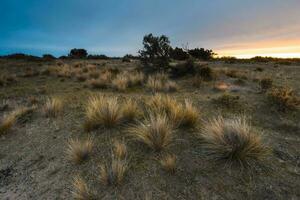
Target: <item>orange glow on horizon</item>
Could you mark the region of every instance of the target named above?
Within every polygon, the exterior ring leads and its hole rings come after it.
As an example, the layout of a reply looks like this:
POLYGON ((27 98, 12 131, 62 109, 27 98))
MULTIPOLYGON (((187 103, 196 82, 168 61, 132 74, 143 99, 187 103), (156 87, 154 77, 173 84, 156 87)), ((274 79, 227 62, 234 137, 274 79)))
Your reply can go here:
POLYGON ((227 56, 231 56, 239 58, 251 58, 257 56, 268 57, 289 58, 300 58, 300 42, 299 40, 295 41, 291 40, 287 41, 288 40, 284 41, 280 41, 272 42, 271 41, 247 44, 242 44, 234 45, 218 49, 216 51, 218 57, 227 56))

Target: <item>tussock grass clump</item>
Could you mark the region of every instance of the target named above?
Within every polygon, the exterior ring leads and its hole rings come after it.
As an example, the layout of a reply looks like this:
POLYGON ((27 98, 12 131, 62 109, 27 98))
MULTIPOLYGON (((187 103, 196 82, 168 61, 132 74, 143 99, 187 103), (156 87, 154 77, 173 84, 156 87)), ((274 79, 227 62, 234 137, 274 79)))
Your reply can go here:
POLYGON ((274 81, 270 78, 263 78, 262 80, 261 78, 259 85, 260 83, 260 88, 262 92, 266 92, 268 89, 272 88, 273 82, 274 81))
POLYGON ((168 154, 164 155, 160 160, 160 163, 164 170, 172 174, 174 174, 176 171, 176 155, 172 154, 168 154))
POLYGON ((82 141, 78 139, 72 139, 68 142, 68 146, 67 153, 69 160, 73 161, 74 163, 79 164, 81 163, 88 158, 92 151, 93 147, 93 142, 91 138, 89 138, 87 139, 82 141))
POLYGON ((208 81, 213 80, 215 76, 215 75, 214 71, 209 67, 207 66, 203 66, 199 69, 198 73, 202 78, 203 80, 208 81))
POLYGON ((139 108, 138 104, 135 100, 129 99, 124 102, 123 103, 121 106, 122 118, 125 122, 129 122, 135 120, 133 119, 139 118, 142 114, 141 110, 139 108))
POLYGON ((122 113, 120 105, 117 98, 115 97, 107 97, 99 95, 100 96, 92 96, 88 101, 86 108, 86 120, 84 126, 84 127, 86 131, 90 131, 99 127, 111 128, 116 125, 120 124, 122 120, 122 113))
POLYGON ((142 72, 138 72, 134 71, 135 72, 132 72, 128 74, 129 84, 131 87, 134 86, 142 85, 144 81, 145 77, 143 73, 142 72))
POLYGON ((278 110, 284 112, 288 110, 293 110, 298 109, 299 105, 300 105, 300 101, 299 97, 295 94, 294 90, 288 87, 274 87, 268 93, 268 98, 271 104, 272 104, 276 106, 278 110))
POLYGON ((192 79, 192 85, 197 88, 198 88, 202 85, 203 81, 203 78, 199 75, 195 75, 192 79))
POLYGON ((225 119, 222 117, 217 117, 205 123, 200 134, 199 135, 202 140, 204 149, 206 154, 212 159, 218 161, 223 161, 230 162, 229 164, 235 163, 244 166, 249 166, 251 161, 257 161, 263 159, 269 153, 268 149, 262 141, 261 137, 253 131, 252 127, 244 117, 236 117, 232 119, 225 119))
POLYGON ((105 185, 120 185, 123 181, 125 176, 128 169, 128 165, 126 160, 116 159, 117 158, 112 158, 112 160, 110 164, 106 164, 100 165, 100 182, 105 185))
POLYGON ((116 139, 113 143, 113 153, 115 157, 115 158, 120 159, 122 160, 126 158, 127 152, 127 148, 125 143, 117 140, 116 139))
POLYGON ((146 87, 152 91, 153 92, 174 92, 178 90, 178 85, 173 81, 169 80, 167 75, 165 74, 154 74, 156 75, 149 76, 146 85, 146 87))
POLYGON ((73 181, 73 190, 72 192, 74 199, 79 200, 92 200, 92 196, 86 182, 79 176, 76 176, 73 181))
POLYGON ((171 123, 168 119, 166 115, 156 114, 158 115, 150 114, 148 118, 141 122, 136 126, 131 128, 129 131, 134 138, 139 141, 145 144, 149 147, 156 151, 160 151, 164 149, 170 145, 173 141, 173 129, 171 123))
POLYGON ((129 80, 128 76, 124 73, 121 73, 117 75, 115 79, 113 79, 112 83, 112 87, 117 90, 120 91, 124 91, 128 88, 129 84, 129 80))
POLYGON ((194 107, 190 101, 186 100, 184 104, 179 103, 179 102, 167 95, 163 95, 157 94, 150 99, 146 102, 147 105, 152 113, 161 113, 165 114, 172 123, 174 127, 195 127, 200 117, 197 108, 194 107))
POLYGON ((45 116, 48 117, 56 117, 62 114, 64 108, 64 104, 62 99, 58 97, 51 97, 47 99, 45 104, 43 108, 45 116))
POLYGON ((19 121, 24 121, 27 119, 24 119, 25 117, 26 116, 34 111, 35 108, 33 107, 20 107, 22 108, 18 108, 7 115, 0 121, 0 135, 7 133, 12 127, 15 124, 19 121))

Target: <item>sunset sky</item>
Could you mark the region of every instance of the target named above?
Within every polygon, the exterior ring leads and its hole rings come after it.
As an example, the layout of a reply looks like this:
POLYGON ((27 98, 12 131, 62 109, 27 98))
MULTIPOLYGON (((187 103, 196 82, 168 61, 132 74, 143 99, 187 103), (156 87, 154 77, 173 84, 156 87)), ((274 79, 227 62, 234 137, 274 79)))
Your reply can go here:
POLYGON ((142 45, 142 37, 148 33, 169 35, 172 46, 202 47, 212 49, 221 56, 234 56, 242 58, 257 56, 292 57, 300 57, 300 0, 146 0, 38 0, 1 0, 0 11, 0 55, 18 52, 37 55, 49 53, 59 56, 67 53, 72 48, 86 48, 89 53, 100 54, 106 54, 110 56, 122 56, 127 53, 136 54, 142 45))

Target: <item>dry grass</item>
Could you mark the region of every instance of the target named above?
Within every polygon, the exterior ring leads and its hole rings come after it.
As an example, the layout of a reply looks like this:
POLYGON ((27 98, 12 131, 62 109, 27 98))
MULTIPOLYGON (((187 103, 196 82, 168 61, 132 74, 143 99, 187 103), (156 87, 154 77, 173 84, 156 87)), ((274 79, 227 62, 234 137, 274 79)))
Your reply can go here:
POLYGON ((62 114, 63 113, 64 105, 63 100, 61 98, 57 97, 52 97, 47 99, 45 104, 43 108, 44 113, 46 117, 56 117, 62 114))
POLYGON ((166 115, 157 114, 157 115, 150 114, 148 119, 146 119, 142 122, 140 122, 137 126, 130 128, 129 132, 132 134, 135 139, 145 144, 149 147, 156 151, 160 151, 164 149, 170 145, 173 141, 173 131, 172 126, 166 115))
MULTIPOLYGON (((20 107, 22 108, 18 108, 4 117, 0 123, 0 135, 7 133, 12 127, 16 123, 27 115, 33 112, 35 108, 36 107, 20 107)), ((24 118, 23 120, 25 120, 24 118)))
POLYGON ((246 117, 236 117, 232 119, 224 119, 223 117, 219 117, 206 122, 203 127, 202 132, 198 135, 202 138, 203 146, 204 150, 208 157, 214 160, 219 161, 225 161, 230 164, 239 164, 242 166, 250 166, 250 161, 256 160, 255 161, 263 159, 268 153, 268 148, 264 145, 260 136, 254 132, 251 126, 245 118, 246 117))
POLYGON ((122 104, 121 109, 122 115, 122 119, 127 122, 133 121, 135 119, 139 118, 142 114, 142 113, 136 101, 131 99, 128 99, 122 104))
POLYGON ((127 152, 127 148, 125 143, 117 140, 113 142, 113 153, 115 158, 120 159, 122 160, 126 158, 127 152))
POLYGON ((122 74, 118 74, 115 79, 113 79, 112 83, 112 87, 117 90, 120 91, 124 91, 128 88, 129 84, 129 80, 128 76, 124 73, 120 73, 122 74))
POLYGON ((74 178, 73 183, 73 190, 72 192, 74 199, 79 200, 91 200, 92 198, 92 196, 86 183, 81 177, 78 176, 74 178))
POLYGON ((143 73, 142 72, 138 72, 134 71, 135 72, 131 72, 127 75, 130 75, 128 76, 129 82, 130 87, 135 86, 142 85, 144 81, 145 77, 143 73))
POLYGON ((93 96, 89 98, 86 108, 86 120, 84 126, 86 131, 90 131, 101 126, 107 128, 111 128, 116 125, 120 124, 122 120, 122 112, 117 98, 115 97, 107 97, 99 95, 97 96, 93 96))
POLYGON ((110 165, 100 165, 100 182, 105 185, 119 185, 122 183, 127 171, 128 167, 127 161, 125 160, 118 159, 114 158, 113 157, 110 165))
POLYGON ((146 102, 147 106, 148 106, 152 113, 161 113, 165 114, 172 123, 174 127, 195 127, 200 117, 199 116, 198 109, 194 107, 190 101, 186 100, 184 104, 179 103, 179 102, 167 95, 164 95, 156 94, 146 102))
POLYGON ((69 160, 73 161, 74 163, 79 164, 81 163, 88 158, 91 153, 93 149, 93 142, 91 138, 85 139, 87 140, 82 141, 78 139, 72 139, 68 142, 68 146, 67 153, 69 160))
POLYGON ((234 109, 241 108, 240 98, 239 96, 232 95, 228 93, 225 93, 220 96, 216 98, 212 99, 212 102, 216 105, 220 107, 230 109, 234 109))
POLYGON ((284 112, 288 110, 293 110, 298 109, 298 108, 300 104, 300 100, 298 96, 296 96, 295 91, 294 93, 293 89, 286 87, 273 87, 269 93, 268 91, 268 96, 270 103, 276 106, 278 110, 284 112))
POLYGON ((173 154, 167 154, 160 159, 160 163, 165 171, 170 172, 168 173, 174 174, 176 171, 176 156, 173 154))
POLYGON ((264 78, 260 80, 260 88, 262 92, 266 92, 268 89, 272 88, 273 82, 274 81, 270 78, 264 78))
POLYGON ((174 92, 178 90, 178 86, 174 81, 170 81, 167 76, 168 75, 162 74, 154 74, 156 75, 149 76, 146 85, 146 87, 152 91, 153 92, 174 92))

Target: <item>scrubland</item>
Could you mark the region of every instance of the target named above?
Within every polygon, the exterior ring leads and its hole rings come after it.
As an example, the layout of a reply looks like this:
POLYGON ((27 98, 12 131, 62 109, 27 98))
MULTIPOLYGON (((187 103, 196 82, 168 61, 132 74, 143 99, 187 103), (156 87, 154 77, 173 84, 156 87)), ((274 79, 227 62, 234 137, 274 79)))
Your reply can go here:
MULTIPOLYGON (((119 60, 79 60, 27 61, 0 58, 0 199, 204 199, 300 199, 300 114, 299 110, 300 76, 300 65, 296 63, 288 65, 274 62, 264 63, 230 63, 222 61, 196 62, 200 73, 176 77, 169 73, 144 73, 139 61, 123 62, 119 60)), ((172 65, 181 65, 173 61, 172 65)))

